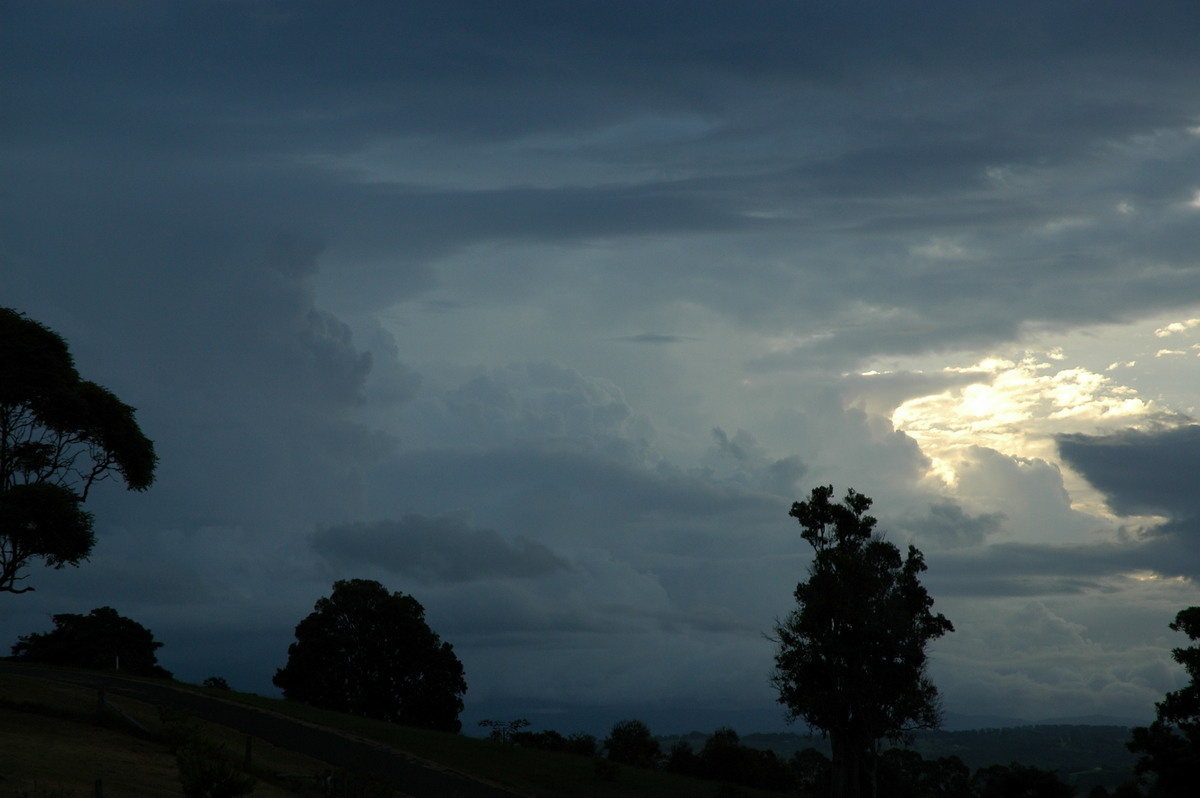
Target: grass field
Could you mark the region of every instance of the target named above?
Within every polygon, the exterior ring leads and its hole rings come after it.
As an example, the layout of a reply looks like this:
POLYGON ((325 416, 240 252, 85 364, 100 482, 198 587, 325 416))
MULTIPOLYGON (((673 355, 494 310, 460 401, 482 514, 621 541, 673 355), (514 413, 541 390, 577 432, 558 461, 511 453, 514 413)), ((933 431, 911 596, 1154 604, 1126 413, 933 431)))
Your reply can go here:
MULTIPOLYGON (((152 733, 147 737, 125 722, 98 719, 96 690, 0 672, 0 798, 91 798, 100 779, 105 796, 183 796, 175 757, 161 735, 164 729, 157 707, 119 696, 110 701, 152 733)), ((704 798, 726 796, 761 798, 778 795, 626 767, 598 768, 594 758, 516 748, 493 741, 408 728, 263 697, 179 686, 286 715, 311 724, 390 747, 451 770, 462 772, 532 798, 704 798)), ((319 774, 331 770, 331 765, 253 740, 252 773, 258 780, 254 796, 321 795, 315 782, 279 779, 274 774, 319 774)), ((206 738, 222 744, 233 759, 242 757, 246 736, 236 730, 192 720, 206 738)), ((391 798, 405 798, 397 789, 391 798)))

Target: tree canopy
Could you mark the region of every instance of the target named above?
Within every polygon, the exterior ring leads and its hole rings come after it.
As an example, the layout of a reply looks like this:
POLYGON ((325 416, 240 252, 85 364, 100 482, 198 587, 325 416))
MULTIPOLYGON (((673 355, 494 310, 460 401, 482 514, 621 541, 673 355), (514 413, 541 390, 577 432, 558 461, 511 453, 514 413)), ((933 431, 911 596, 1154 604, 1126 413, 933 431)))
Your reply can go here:
POLYGON ((55 627, 52 631, 19 636, 18 641, 12 648, 13 659, 33 663, 84 668, 98 670, 117 670, 138 675, 169 678, 173 675, 158 664, 156 651, 164 645, 154 640, 152 632, 135 621, 120 615, 115 609, 106 606, 94 609, 88 614, 59 614, 52 616, 55 627))
POLYGON ((631 719, 616 722, 613 726, 608 737, 603 742, 603 747, 611 761, 638 767, 651 768, 655 767, 661 755, 660 743, 652 735, 647 725, 639 720, 631 719))
MULTIPOLYGON (((1200 773, 1200 644, 1172 649, 1172 657, 1184 667, 1190 679, 1189 684, 1177 691, 1167 693, 1163 701, 1156 704, 1156 720, 1148 727, 1134 728, 1129 747, 1132 752, 1143 754, 1136 767, 1140 777, 1153 772, 1155 778, 1150 791, 1152 797, 1194 796, 1196 775, 1200 773)), ((1192 642, 1200 641, 1200 607, 1193 606, 1180 611, 1169 628, 1185 633, 1192 642)))
POLYGON ((314 610, 295 629, 296 642, 289 646, 287 666, 277 671, 273 680, 287 698, 320 707, 413 726, 456 732, 462 727, 458 718, 463 708, 462 696, 467 690, 463 668, 449 643, 442 642, 426 623, 423 606, 413 597, 399 592, 390 593, 378 581, 353 579, 334 582, 332 594, 317 601, 314 610))
POLYGON ((80 378, 63 337, 10 308, 0 308, 0 592, 23 593, 34 589, 18 584, 27 577, 20 575, 32 559, 42 559, 47 566, 57 568, 77 564, 89 556, 94 545, 93 515, 81 508, 93 484, 117 474, 130 490, 143 491, 153 482, 157 460, 152 442, 141 432, 131 408, 105 388, 80 378))
POLYGON ((814 487, 809 501, 794 503, 790 514, 800 522, 803 537, 816 550, 808 579, 795 587, 796 608, 774 628, 778 645, 772 679, 791 720, 802 719, 831 738, 833 796, 861 796, 871 780, 880 739, 896 738, 911 730, 936 727, 940 719, 936 688, 926 674, 926 644, 954 629, 949 619, 931 612, 933 602, 918 578, 926 569, 922 553, 910 545, 904 558, 897 547, 875 532, 876 519, 866 514, 873 500, 850 489, 841 504, 832 502, 833 486, 814 487))

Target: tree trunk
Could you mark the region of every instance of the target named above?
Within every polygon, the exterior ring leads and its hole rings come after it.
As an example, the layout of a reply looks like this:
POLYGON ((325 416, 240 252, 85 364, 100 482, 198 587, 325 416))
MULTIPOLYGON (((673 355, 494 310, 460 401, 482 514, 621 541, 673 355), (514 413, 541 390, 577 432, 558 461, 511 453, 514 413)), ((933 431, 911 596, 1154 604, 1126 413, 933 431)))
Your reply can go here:
POLYGON ((831 754, 830 793, 831 798, 847 798, 846 787, 846 761, 844 745, 841 735, 835 732, 830 732, 831 754))
POLYGON ((831 750, 831 798, 862 798, 863 755, 862 746, 849 735, 839 732, 830 732, 831 750))
POLYGON ((878 774, 879 752, 879 740, 877 739, 872 741, 870 751, 870 763, 871 767, 870 776, 870 794, 871 798, 878 798, 878 774))

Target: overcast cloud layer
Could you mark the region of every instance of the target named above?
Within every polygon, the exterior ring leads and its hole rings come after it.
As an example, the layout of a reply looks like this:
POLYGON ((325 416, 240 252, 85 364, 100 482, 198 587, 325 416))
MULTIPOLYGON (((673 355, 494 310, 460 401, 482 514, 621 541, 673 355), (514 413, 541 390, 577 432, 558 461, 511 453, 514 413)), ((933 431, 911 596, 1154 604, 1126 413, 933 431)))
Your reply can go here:
POLYGON ((132 403, 162 456, 158 484, 142 496, 105 484, 91 498, 100 544, 82 569, 31 573, 37 592, 3 599, 0 646, 50 626, 49 615, 110 605, 154 629, 165 665, 186 681, 221 674, 237 688, 269 693, 296 624, 337 578, 367 577, 416 596, 467 668, 466 729, 482 718, 528 717, 544 727, 597 732, 634 713, 659 733, 732 724, 745 733, 783 724, 769 685, 772 621, 786 613, 810 556, 787 509, 819 483, 866 492, 891 539, 926 552, 930 593, 958 630, 936 644, 933 671, 948 713, 1042 718, 1099 715, 1143 720, 1183 676, 1170 660, 1174 612, 1200 601, 1200 509, 1196 504, 1200 385, 1200 8, 1193 2, 830 3, 802 2, 246 2, 0 3, 0 299, 66 336, 83 374, 132 403))

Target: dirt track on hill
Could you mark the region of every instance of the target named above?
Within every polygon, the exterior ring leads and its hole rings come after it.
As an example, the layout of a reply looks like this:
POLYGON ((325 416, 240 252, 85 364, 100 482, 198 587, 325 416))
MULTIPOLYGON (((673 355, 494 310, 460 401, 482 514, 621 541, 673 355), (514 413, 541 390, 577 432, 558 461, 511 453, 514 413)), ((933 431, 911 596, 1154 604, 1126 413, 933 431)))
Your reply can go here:
POLYGON ((106 692, 157 705, 183 709, 193 715, 343 769, 382 781, 415 798, 521 798, 518 794, 427 763, 377 743, 358 739, 270 712, 194 693, 165 684, 129 679, 103 673, 89 673, 0 662, 0 669, 15 675, 43 678, 95 688, 104 688, 106 692))

